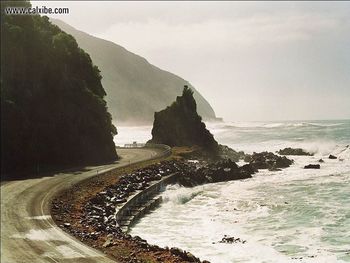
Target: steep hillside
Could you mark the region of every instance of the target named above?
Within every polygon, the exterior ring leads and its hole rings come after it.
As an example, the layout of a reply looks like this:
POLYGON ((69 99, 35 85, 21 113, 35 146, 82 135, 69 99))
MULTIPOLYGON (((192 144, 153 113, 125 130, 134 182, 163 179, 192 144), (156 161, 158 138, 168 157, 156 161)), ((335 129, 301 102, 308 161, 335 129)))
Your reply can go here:
MULTIPOLYGON (((115 160, 117 156, 113 139, 116 130, 111 121, 111 115, 107 112, 106 103, 103 99, 105 92, 101 84, 101 78, 98 68, 93 65, 89 55, 80 48, 73 37, 63 32, 49 21, 47 17, 33 16, 12 16, 1 14, 1 31, 2 35, 1 56, 1 162, 2 174, 21 172, 31 173, 58 166, 74 166, 85 164, 107 162, 115 160)), ((30 5, 30 2, 18 1, 16 5, 23 6, 30 5)))
POLYGON ((149 63, 143 58, 130 52, 124 48, 112 42, 97 38, 78 30, 59 20, 51 20, 64 31, 75 37, 80 47, 87 51, 90 55, 94 63, 101 69, 102 83, 107 93, 106 99, 109 110, 112 114, 113 118, 120 122, 134 121, 145 123, 152 123, 154 112, 161 110, 171 103, 174 97, 181 93, 181 87, 188 85, 194 92, 194 96, 197 102, 198 108, 198 113, 205 119, 215 119, 215 113, 209 104, 188 82, 173 74, 160 69, 149 63))

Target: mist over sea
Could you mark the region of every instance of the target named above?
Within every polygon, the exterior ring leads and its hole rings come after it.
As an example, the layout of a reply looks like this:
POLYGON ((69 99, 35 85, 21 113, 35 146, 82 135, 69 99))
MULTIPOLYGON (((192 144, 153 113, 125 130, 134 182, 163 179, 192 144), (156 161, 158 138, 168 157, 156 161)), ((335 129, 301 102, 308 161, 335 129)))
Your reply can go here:
MULTIPOLYGON (((250 179, 246 180, 209 184, 192 188, 184 188, 177 185, 168 186, 166 191, 162 193, 164 201, 160 207, 145 217, 132 229, 131 234, 140 236, 151 243, 162 246, 179 247, 192 253, 201 258, 220 263, 235 262, 350 262, 350 147, 350 120, 333 120, 329 121, 309 121, 208 123, 207 127, 212 132, 219 143, 228 145, 236 150, 242 150, 248 153, 264 151, 276 151, 285 147, 302 148, 313 153, 315 156, 290 156, 296 162, 289 168, 274 172, 261 170, 250 179), (224 244, 218 243, 226 235, 247 241, 244 243, 224 244), (321 157, 325 161, 319 170, 304 170, 304 165, 318 162, 321 157), (334 160, 328 159, 329 154, 337 155, 338 159, 334 160)), ((119 134, 115 139, 116 144, 121 145, 135 141, 144 142, 150 138, 151 126, 142 127, 119 127, 119 134)))

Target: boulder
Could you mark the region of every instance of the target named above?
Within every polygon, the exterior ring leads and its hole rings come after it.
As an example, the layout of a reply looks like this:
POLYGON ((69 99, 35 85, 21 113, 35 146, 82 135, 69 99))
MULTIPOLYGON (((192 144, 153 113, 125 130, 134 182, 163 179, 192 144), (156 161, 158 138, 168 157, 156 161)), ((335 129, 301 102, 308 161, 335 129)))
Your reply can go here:
POLYGON ((183 258, 187 261, 190 262, 200 262, 200 260, 191 253, 190 252, 186 252, 183 258))
POLYGON ((275 170, 279 168, 285 168, 290 166, 293 162, 293 160, 291 160, 284 156, 280 156, 276 155, 271 152, 266 152, 256 153, 254 152, 253 154, 245 157, 245 160, 250 160, 249 162, 255 170, 256 169, 270 169, 275 170))
POLYGON ((337 157, 331 154, 330 156, 329 154, 329 159, 337 159, 337 157))
POLYGON ((111 238, 109 238, 104 242, 103 247, 105 248, 109 247, 113 245, 113 239, 111 238))
POLYGON ((310 164, 305 166, 304 165, 304 169, 320 169, 320 164, 310 164))
POLYGON ((175 247, 171 247, 173 248, 170 248, 170 252, 174 255, 182 257, 184 254, 183 250, 179 248, 175 247))
POLYGON ((276 152, 281 155, 300 155, 310 156, 314 155, 310 153, 303 150, 304 149, 298 148, 292 148, 289 147, 282 149, 276 152))

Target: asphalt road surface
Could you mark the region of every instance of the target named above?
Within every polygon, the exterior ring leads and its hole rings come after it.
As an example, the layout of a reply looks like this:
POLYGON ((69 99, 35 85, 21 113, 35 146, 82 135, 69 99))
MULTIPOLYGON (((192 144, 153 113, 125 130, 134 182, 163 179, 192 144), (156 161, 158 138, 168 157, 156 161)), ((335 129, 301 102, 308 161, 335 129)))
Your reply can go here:
POLYGON ((55 224, 50 215, 49 206, 51 200, 59 190, 67 188, 80 181, 107 170, 118 167, 125 166, 140 161, 150 159, 160 154, 159 150, 143 148, 145 149, 119 149, 118 153, 122 158, 118 163, 114 164, 95 167, 88 167, 83 171, 58 173, 54 176, 31 179, 6 182, 1 185, 1 263, 34 263, 49 262, 76 263, 81 262, 88 263, 97 262, 102 263, 114 261, 101 252, 87 246, 61 230, 55 224))

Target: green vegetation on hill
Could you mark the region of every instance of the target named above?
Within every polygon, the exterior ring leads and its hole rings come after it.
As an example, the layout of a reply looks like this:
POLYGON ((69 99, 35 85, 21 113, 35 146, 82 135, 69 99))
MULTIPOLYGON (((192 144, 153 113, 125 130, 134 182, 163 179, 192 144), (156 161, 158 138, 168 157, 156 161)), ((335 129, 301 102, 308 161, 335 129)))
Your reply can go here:
POLYGON ((188 85, 194 92, 194 96, 198 105, 198 113, 205 119, 215 119, 215 113, 207 101, 185 80, 169 72, 162 70, 147 62, 144 58, 134 54, 122 47, 112 42, 97 38, 76 29, 59 20, 51 20, 57 25, 66 32, 74 36, 80 46, 89 53, 93 61, 99 68, 103 77, 102 83, 107 93, 106 101, 113 118, 120 122, 152 123, 154 112, 158 111, 164 108, 172 102, 174 97, 181 92, 183 85, 188 85))
POLYGON ((200 116, 198 115, 197 110, 196 102, 193 96, 193 91, 189 88, 186 85, 183 90, 182 96, 177 96, 176 101, 165 109, 154 114, 154 122, 152 132, 152 136, 151 143, 160 143, 172 146, 199 146, 207 152, 216 155, 219 153, 219 146, 212 134, 207 129, 200 116))
MULTIPOLYGON (((2 38, 1 53, 1 159, 2 173, 10 173, 27 171, 31 172, 54 166, 73 165, 107 162, 116 160, 117 156, 113 139, 116 129, 111 122, 111 116, 107 111, 106 103, 103 98, 106 94, 101 84, 101 77, 98 68, 93 65, 89 55, 82 50, 72 36, 65 33, 50 22, 47 17, 23 15, 5 15, 3 8, 7 5, 2 2, 1 27, 2 38)), ((14 4, 20 6, 29 6, 30 2, 18 1, 14 4)))

